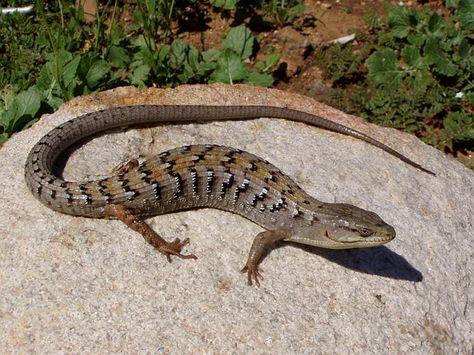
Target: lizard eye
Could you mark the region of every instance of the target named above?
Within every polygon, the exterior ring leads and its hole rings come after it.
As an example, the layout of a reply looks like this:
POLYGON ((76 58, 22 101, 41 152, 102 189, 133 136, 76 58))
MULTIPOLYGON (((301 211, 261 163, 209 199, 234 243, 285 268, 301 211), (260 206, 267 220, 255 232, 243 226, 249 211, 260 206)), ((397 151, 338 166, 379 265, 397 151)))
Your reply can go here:
POLYGON ((367 237, 373 234, 373 231, 370 230, 366 228, 360 228, 358 231, 361 236, 366 237, 367 237))

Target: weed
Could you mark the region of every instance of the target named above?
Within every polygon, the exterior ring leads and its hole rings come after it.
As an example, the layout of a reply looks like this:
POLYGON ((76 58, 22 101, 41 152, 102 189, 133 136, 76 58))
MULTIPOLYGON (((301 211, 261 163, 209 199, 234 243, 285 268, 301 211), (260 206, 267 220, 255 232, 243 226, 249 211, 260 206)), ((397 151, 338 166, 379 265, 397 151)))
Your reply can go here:
MULTIPOLYGON (((1 50, 8 54, 1 59, 0 80, 4 89, 0 92, 0 143, 6 140, 11 134, 28 126, 41 114, 55 110, 65 101, 74 97, 122 85, 134 85, 139 87, 160 86, 168 87, 186 83, 216 82, 235 83, 241 82, 255 85, 268 86, 273 83, 272 70, 281 57, 277 54, 270 54, 264 62, 256 62, 252 59, 255 49, 255 39, 251 31, 243 26, 234 27, 226 35, 221 44, 222 49, 212 48, 203 52, 177 38, 173 28, 186 4, 194 2, 183 0, 178 8, 175 0, 153 0, 139 1, 133 12, 134 23, 126 27, 116 19, 119 15, 118 0, 111 4, 110 0, 97 11, 95 20, 90 23, 85 21, 83 9, 71 3, 57 1, 55 7, 46 7, 49 11, 36 10, 42 16, 26 17, 17 14, 6 18, 0 30, 1 50), (29 34, 24 34, 21 29, 26 27, 29 34), (18 33, 22 41, 14 40, 18 33), (254 62, 253 69, 246 62, 254 62), (27 50, 17 43, 26 44, 27 50), (15 86, 9 84, 15 82, 15 86)), ((238 1, 217 1, 212 2, 214 6, 224 9, 233 9, 238 1)))
POLYGON ((335 93, 328 101, 348 112, 354 113, 378 124, 394 127, 415 133, 425 141, 442 149, 452 150, 456 147, 472 147, 474 140, 474 39, 474 0, 448 0, 445 5, 451 12, 444 16, 425 8, 417 10, 402 6, 387 7, 387 16, 384 20, 370 19, 371 30, 358 36, 359 40, 365 44, 356 50, 352 45, 336 46, 319 52, 320 58, 316 64, 324 69, 326 75, 334 81, 335 93))
POLYGON ((267 12, 272 16, 274 21, 278 27, 282 27, 286 25, 291 23, 304 12, 305 8, 300 0, 271 0, 271 8, 267 8, 267 12))

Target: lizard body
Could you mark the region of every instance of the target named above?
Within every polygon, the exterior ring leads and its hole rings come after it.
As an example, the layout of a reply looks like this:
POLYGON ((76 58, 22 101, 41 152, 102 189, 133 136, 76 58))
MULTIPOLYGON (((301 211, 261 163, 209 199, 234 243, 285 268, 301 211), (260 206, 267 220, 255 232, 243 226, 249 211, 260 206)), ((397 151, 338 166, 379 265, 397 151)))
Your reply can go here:
POLYGON ((228 106, 144 105, 117 107, 90 113, 72 119, 55 128, 42 138, 32 149, 26 161, 25 172, 26 182, 33 195, 48 207, 60 212, 83 217, 119 219, 139 233, 170 260, 170 255, 188 259, 196 256, 182 254, 181 250, 189 241, 176 239, 172 242, 167 242, 144 222, 142 218, 180 210, 200 208, 217 208, 242 215, 266 229, 255 238, 246 265, 242 271, 247 272, 249 284, 254 280, 258 286, 260 276, 258 264, 265 250, 282 240, 334 249, 356 248, 382 245, 395 237, 395 230, 374 213, 348 204, 322 202, 308 195, 290 178, 270 163, 254 155, 238 149, 215 145, 197 145, 180 147, 160 154, 146 161, 126 166, 114 176, 93 181, 81 182, 65 181, 52 173, 53 164, 60 153, 80 139, 105 130, 126 125, 155 122, 179 122, 248 119, 263 117, 283 118, 306 123, 361 139, 382 149, 416 168, 428 173, 432 173, 389 147, 362 133, 331 121, 307 113, 284 108, 265 106, 228 106))

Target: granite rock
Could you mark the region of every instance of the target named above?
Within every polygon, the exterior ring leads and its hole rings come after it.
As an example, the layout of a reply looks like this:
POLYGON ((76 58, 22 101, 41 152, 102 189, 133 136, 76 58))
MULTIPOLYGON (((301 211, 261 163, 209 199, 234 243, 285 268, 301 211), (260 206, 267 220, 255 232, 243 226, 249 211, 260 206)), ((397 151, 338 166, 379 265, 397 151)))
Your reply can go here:
POLYGON ((424 144, 411 135, 365 123, 362 119, 348 115, 303 96, 261 88, 217 84, 141 91, 127 87, 75 99, 62 106, 56 113, 44 117, 29 130, 17 134, 0 149, 0 192, 0 347, 2 353, 124 353, 316 353, 320 354, 471 353, 474 342, 473 278, 474 222, 474 174, 455 160, 424 144), (138 235, 119 222, 68 216, 51 211, 36 200, 27 189, 23 178, 25 157, 36 141, 55 126, 79 114, 107 107, 140 103, 171 104, 261 104, 285 106, 310 112, 360 130, 396 149, 437 174, 432 176, 417 170, 376 148, 358 140, 302 124, 269 118, 247 121, 158 126, 114 131, 95 138, 73 151, 66 165, 64 175, 68 179, 86 179, 107 175, 119 163, 138 156, 149 156, 170 148, 187 144, 210 143, 229 145, 249 151, 270 161, 289 175, 314 197, 327 202, 346 202, 375 212, 396 229, 398 237, 384 247, 341 251, 286 246, 272 251, 261 265, 265 278, 260 288, 247 286, 245 276, 240 273, 253 237, 262 229, 251 222, 233 214, 208 209, 171 214, 148 219, 151 226, 166 238, 189 237, 192 243, 185 250, 198 255, 197 261, 176 259, 170 264, 138 235))

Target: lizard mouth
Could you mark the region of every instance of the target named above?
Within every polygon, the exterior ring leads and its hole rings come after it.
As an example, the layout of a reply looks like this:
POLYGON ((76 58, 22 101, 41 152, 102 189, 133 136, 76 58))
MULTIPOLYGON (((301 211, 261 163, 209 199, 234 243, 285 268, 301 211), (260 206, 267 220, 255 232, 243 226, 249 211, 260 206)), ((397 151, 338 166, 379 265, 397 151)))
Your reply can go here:
POLYGON ((368 237, 359 236, 355 235, 348 235, 340 237, 331 236, 329 232, 326 229, 325 235, 328 239, 334 242, 348 247, 352 244, 356 247, 370 246, 379 245, 385 244, 393 239, 395 235, 390 233, 381 235, 372 235, 368 237))

